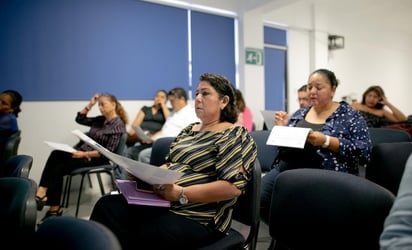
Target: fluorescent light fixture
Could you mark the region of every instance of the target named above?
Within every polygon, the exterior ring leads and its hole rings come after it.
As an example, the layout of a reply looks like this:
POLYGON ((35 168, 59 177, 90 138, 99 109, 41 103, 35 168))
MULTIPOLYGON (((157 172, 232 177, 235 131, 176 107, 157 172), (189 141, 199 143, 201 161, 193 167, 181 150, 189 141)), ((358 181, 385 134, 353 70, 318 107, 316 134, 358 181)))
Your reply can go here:
POLYGON ((178 7, 184 8, 192 10, 196 10, 217 14, 232 17, 237 17, 237 15, 235 12, 207 6, 196 4, 186 2, 177 0, 144 0, 147 2, 151 2, 156 3, 178 7))

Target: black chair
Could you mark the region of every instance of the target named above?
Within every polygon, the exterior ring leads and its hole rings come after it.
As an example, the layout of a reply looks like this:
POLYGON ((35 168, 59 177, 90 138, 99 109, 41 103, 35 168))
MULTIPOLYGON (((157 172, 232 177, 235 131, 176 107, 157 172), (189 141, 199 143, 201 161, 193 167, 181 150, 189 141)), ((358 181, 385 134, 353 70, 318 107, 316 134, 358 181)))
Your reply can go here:
POLYGON ((376 146, 376 145, 381 143, 396 142, 408 142, 412 141, 408 133, 404 131, 396 129, 388 128, 369 128, 369 132, 370 138, 372 142, 372 146, 376 146))
POLYGON ((396 197, 399 186, 405 167, 406 162, 409 156, 412 152, 412 142, 392 142, 390 143, 381 143, 377 145, 372 148, 371 159, 366 168, 365 174, 365 178, 380 185, 391 191, 396 197))
POLYGON ((271 130, 255 130, 257 131, 252 131, 249 133, 253 138, 257 146, 258 158, 261 165, 262 171, 263 173, 268 172, 270 171, 273 163, 278 154, 278 150, 277 146, 271 145, 267 145, 266 143, 269 136, 271 132, 271 130))
POLYGON ((0 177, 0 220, 3 227, 1 236, 3 245, 8 245, 4 242, 10 242, 9 246, 17 247, 34 232, 36 227, 37 211, 35 196, 37 188, 37 184, 31 179, 19 177, 0 177))
POLYGON ((408 249, 410 249, 411 245, 410 236, 412 221, 411 213, 412 209, 412 191, 411 187, 412 179, 412 153, 406 162, 404 174, 402 176, 401 182, 399 187, 398 194, 396 198, 389 214, 385 220, 384 227, 383 231, 380 237, 380 242, 381 250, 408 249))
POLYGON ((28 178, 30 173, 31 168, 33 163, 33 157, 29 155, 16 155, 9 157, 9 158, 6 162, 3 167, 1 176, 4 177, 10 176, 19 177, 23 177, 28 178))
POLYGON ((6 162, 8 158, 9 158, 12 156, 17 155, 18 151, 18 149, 21 139, 21 130, 18 131, 14 133, 15 134, 10 135, 5 144, 3 150, 1 154, 1 162, 2 164, 6 162))
POLYGON ((260 220, 260 199, 261 177, 261 169, 259 160, 256 160, 254 164, 253 175, 251 180, 247 185, 245 194, 239 197, 233 211, 233 219, 232 226, 228 233, 225 237, 210 245, 200 248, 200 250, 239 249, 244 249, 255 250, 257 242, 260 220))
POLYGON ((56 249, 63 250, 121 250, 121 246, 116 236, 105 226, 97 222, 77 218, 73 217, 64 216, 60 217, 56 217, 45 220, 34 234, 31 241, 29 241, 29 247, 35 249, 52 250, 56 249))
POLYGON ((383 187, 366 179, 350 174, 320 169, 295 169, 282 172, 277 177, 272 195, 271 210, 269 221, 269 232, 272 238, 271 249, 360 249, 379 249, 379 238, 383 228, 384 221, 390 210, 394 201, 394 195, 383 187))
POLYGON ((165 163, 165 158, 168 153, 170 148, 170 144, 175 140, 175 137, 161 137, 154 141, 152 146, 152 150, 150 160, 150 164, 152 165, 159 166, 165 163))
MULTIPOLYGON (((369 128, 369 133, 372 144, 372 148, 373 147, 381 143, 398 142, 410 142, 411 140, 409 134, 404 131, 396 129, 386 128, 369 128)), ((366 175, 366 169, 364 165, 360 165, 359 170, 360 176, 365 177, 366 175)))
MULTIPOLYGON (((101 193, 103 196, 105 193, 103 182, 101 178, 101 174, 104 173, 110 176, 112 187, 114 191, 116 188, 115 182, 114 169, 118 166, 110 161, 110 164, 88 167, 79 168, 74 170, 67 176, 64 189, 63 194, 62 202, 64 207, 68 207, 70 196, 72 178, 77 175, 81 175, 81 177, 78 195, 75 216, 77 217, 78 215, 81 197, 83 189, 84 179, 87 175, 89 180, 90 188, 92 188, 92 182, 91 184, 90 174, 96 174, 98 181, 101 193)), ((127 133, 124 133, 121 137, 119 143, 115 152, 120 155, 123 155, 126 144, 127 137, 127 133)))

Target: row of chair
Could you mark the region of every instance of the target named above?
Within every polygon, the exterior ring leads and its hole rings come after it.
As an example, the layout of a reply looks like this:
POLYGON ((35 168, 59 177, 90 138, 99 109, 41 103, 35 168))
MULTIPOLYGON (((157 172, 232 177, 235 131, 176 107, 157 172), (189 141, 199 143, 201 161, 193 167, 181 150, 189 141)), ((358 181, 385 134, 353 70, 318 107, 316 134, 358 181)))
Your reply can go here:
POLYGON ((272 238, 270 249, 379 249, 379 237, 382 232, 384 221, 388 214, 395 199, 407 160, 412 154, 412 142, 410 136, 405 131, 387 128, 369 128, 372 144, 371 162, 365 167, 365 176, 359 176, 331 171, 316 169, 299 169, 282 172, 277 178, 272 196, 272 200, 268 225, 269 233, 272 238))
POLYGON ((18 249, 28 247, 38 249, 44 249, 87 250, 91 249, 102 250, 121 250, 120 244, 114 234, 104 226, 96 222, 66 216, 53 218, 47 220, 38 228, 36 228, 37 216, 37 209, 35 197, 37 188, 36 182, 30 178, 12 176, 14 177, 0 177, 0 184, 0 219, 4 228, 1 238, 3 245, 7 245, 12 246, 18 249))
POLYGON ((1 238, 4 245, 12 245, 17 248, 30 247, 45 249, 56 249, 79 250, 83 249, 116 250, 121 250, 121 246, 116 237, 109 229, 99 223, 66 216, 53 218, 44 222, 40 228, 36 228, 37 218, 37 207, 35 198, 37 189, 37 183, 28 177, 33 163, 33 156, 22 154, 18 154, 18 149, 21 139, 21 130, 9 137, 2 152, 0 176, 0 219, 4 228, 1 238))
MULTIPOLYGON (((239 245, 243 244, 251 249, 255 249, 259 224, 259 216, 255 214, 259 212, 259 200, 255 198, 260 196, 260 187, 255 187, 253 192, 254 196, 244 196, 249 201, 245 204, 254 204, 248 208, 243 204, 242 209, 248 209, 236 216, 236 212, 234 219, 244 223, 249 229, 249 233, 245 236, 241 235, 239 230, 232 229, 230 235, 234 235, 232 238, 228 237, 218 244, 222 245, 232 241, 239 245), (248 220, 245 221, 244 216, 248 215, 248 220), (249 202, 251 198, 256 202, 249 202)), ((103 196, 105 193, 101 179, 100 174, 103 173, 109 174, 112 181, 114 181, 113 170, 116 166, 112 163, 111 165, 80 169, 75 171, 70 174, 66 182, 63 201, 64 206, 68 206, 72 177, 76 175, 81 175, 81 179, 78 197, 77 196, 76 213, 76 217, 78 214, 84 179, 87 175, 91 186, 90 178, 90 174, 95 173, 99 181, 100 189, 103 196)), ((270 131, 265 130, 261 131, 254 131, 250 132, 251 135, 255 140, 258 146, 258 165, 255 169, 256 173, 260 173, 260 169, 264 172, 269 171, 272 163, 276 157, 277 151, 276 146, 271 146, 266 144, 270 131)), ((155 165, 160 165, 164 159, 166 153, 173 138, 168 138, 170 139, 158 140, 154 143, 153 148, 151 162, 155 165)), ((116 152, 116 153, 121 154, 123 153, 126 137, 123 137, 116 152)), ((378 137, 372 137, 379 139, 372 140, 376 145, 382 143, 378 137)), ((259 180, 254 179, 253 183, 255 184, 260 181, 260 174, 255 174, 255 176, 259 176, 259 180)), ((372 172, 368 171, 368 177, 372 176, 372 172)), ((385 162, 378 159, 377 161, 381 163, 385 162)), ((393 192, 396 188, 395 186, 394 189, 388 188, 393 192)), ((240 209, 236 209, 235 211, 243 211, 240 209)), ((242 204, 241 200, 238 204, 242 204)), ((216 249, 214 244, 213 249, 216 249)), ((391 139, 396 138, 392 136, 391 139)), ((394 182, 400 183, 395 180, 394 182)), ((397 176, 400 176, 398 172, 397 176)))

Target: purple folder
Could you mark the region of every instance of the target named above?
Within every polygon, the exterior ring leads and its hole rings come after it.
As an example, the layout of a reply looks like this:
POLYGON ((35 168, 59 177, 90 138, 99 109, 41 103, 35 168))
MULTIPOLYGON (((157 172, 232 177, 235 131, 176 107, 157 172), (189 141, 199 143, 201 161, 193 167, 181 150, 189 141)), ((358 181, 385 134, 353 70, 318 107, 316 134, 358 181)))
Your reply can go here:
POLYGON ((162 197, 153 192, 145 190, 140 190, 136 188, 136 182, 129 180, 115 180, 117 186, 120 191, 126 199, 129 204, 142 205, 150 206, 167 207, 171 207, 171 202, 166 200, 162 197))

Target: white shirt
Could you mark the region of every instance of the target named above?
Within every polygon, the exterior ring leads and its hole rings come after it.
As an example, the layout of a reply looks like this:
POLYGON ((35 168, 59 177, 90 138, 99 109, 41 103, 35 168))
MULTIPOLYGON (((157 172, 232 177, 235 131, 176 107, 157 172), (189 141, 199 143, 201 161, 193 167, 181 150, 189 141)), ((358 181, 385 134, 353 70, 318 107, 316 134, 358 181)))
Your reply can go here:
POLYGON ((166 120, 159 134, 155 139, 162 137, 176 137, 182 129, 189 125, 189 124, 200 121, 195 112, 195 109, 189 105, 186 105, 186 106, 182 108, 178 111, 172 111, 169 116, 166 120))

